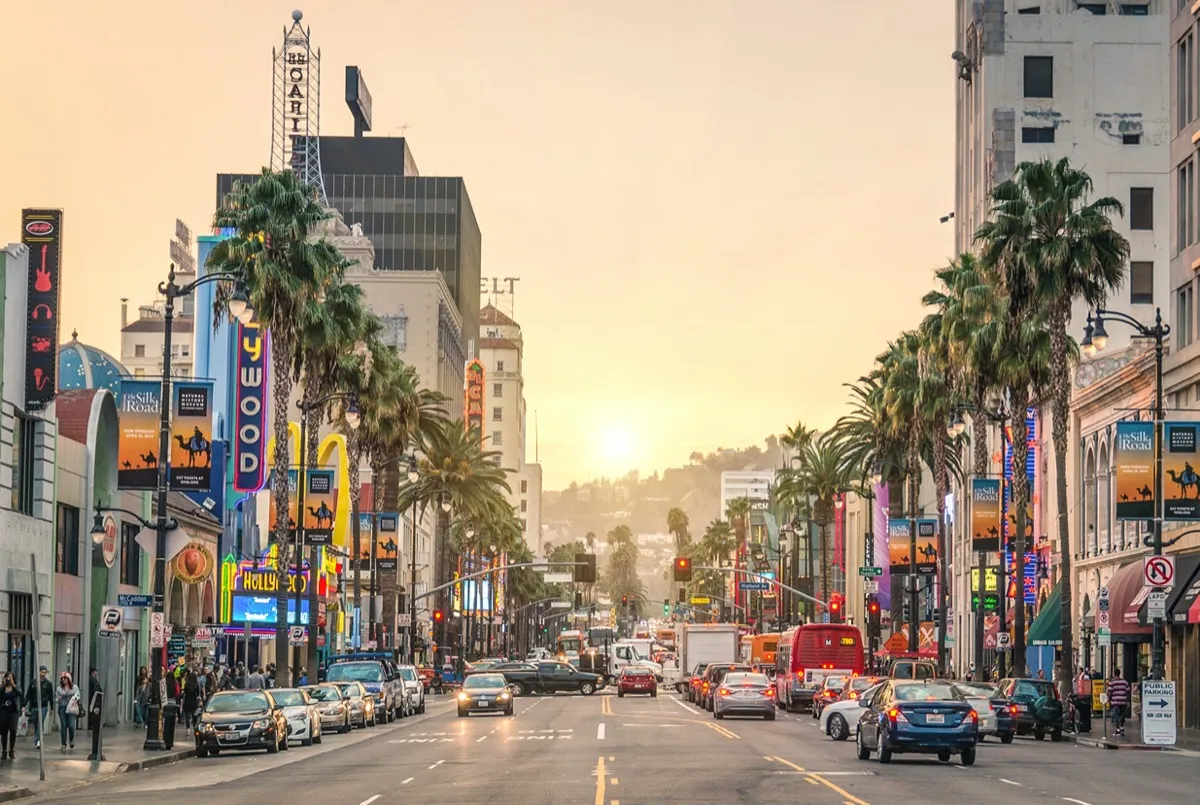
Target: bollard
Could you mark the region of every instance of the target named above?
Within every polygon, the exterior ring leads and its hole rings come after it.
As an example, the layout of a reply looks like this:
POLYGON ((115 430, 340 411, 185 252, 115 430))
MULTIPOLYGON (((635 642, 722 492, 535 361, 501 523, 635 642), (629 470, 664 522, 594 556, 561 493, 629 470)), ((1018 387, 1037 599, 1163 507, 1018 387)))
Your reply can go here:
POLYGON ((92 761, 105 761, 102 746, 103 720, 102 716, 104 693, 98 690, 93 695, 88 707, 88 714, 92 735, 92 749, 88 759, 92 761))

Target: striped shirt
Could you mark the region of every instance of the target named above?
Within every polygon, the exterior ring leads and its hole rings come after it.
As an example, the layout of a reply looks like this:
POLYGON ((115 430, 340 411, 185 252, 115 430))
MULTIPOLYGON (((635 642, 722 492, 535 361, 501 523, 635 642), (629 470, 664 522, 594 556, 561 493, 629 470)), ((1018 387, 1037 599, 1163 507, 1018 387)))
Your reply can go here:
POLYGON ((1122 678, 1113 678, 1108 681, 1107 690, 1109 697, 1109 703, 1113 706, 1128 706, 1130 702, 1130 691, 1131 687, 1129 682, 1122 678))

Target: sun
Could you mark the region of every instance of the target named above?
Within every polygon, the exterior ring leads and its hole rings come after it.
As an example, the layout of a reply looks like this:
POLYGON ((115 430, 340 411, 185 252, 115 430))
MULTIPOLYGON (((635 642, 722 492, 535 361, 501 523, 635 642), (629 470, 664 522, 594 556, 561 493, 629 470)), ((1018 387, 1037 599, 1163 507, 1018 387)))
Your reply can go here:
POLYGON ((634 437, 627 429, 618 425, 610 425, 600 435, 600 450, 604 463, 614 469, 628 469, 628 463, 633 460, 636 446, 634 437))

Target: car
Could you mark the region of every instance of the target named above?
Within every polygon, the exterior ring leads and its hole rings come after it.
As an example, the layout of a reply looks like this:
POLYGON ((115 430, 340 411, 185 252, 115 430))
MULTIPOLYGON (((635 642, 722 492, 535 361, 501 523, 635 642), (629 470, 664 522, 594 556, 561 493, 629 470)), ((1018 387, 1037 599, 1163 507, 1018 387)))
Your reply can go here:
POLYGON ((890 763, 895 754, 906 753, 935 754, 940 761, 947 762, 954 755, 959 755, 962 766, 970 766, 975 763, 978 738, 978 714, 955 685, 943 679, 905 680, 888 679, 869 699, 861 697, 857 700, 862 710, 855 731, 857 755, 860 760, 868 760, 873 752, 877 752, 881 763, 890 763))
POLYGON ((761 715, 767 720, 776 720, 775 692, 773 684, 765 675, 746 671, 732 671, 724 675, 712 697, 712 711, 715 719, 723 719, 728 715, 761 715))
POLYGON ((824 678, 819 689, 813 698, 811 712, 813 718, 819 719, 822 708, 827 704, 838 700, 850 677, 843 675, 831 675, 824 678))
POLYGON ((933 661, 904 657, 893 659, 886 675, 894 679, 918 680, 938 678, 937 667, 933 661))
POLYGON ((427 694, 435 687, 435 680, 438 676, 437 672, 431 666, 419 666, 418 670, 424 689, 427 694))
POLYGON ((713 711, 713 703, 715 692, 726 674, 734 671, 739 672, 751 672, 752 668, 748 665, 736 664, 716 663, 708 666, 704 675, 701 686, 700 704, 705 710, 713 711))
POLYGON ((309 686, 302 689, 316 701, 322 724, 322 730, 335 730, 343 734, 348 733, 352 730, 351 709, 348 701, 339 688, 338 684, 325 682, 315 686, 309 686))
POLYGON ((270 694, 276 705, 283 708, 287 726, 288 741, 297 741, 305 747, 321 743, 321 719, 315 702, 303 690, 296 688, 271 689, 270 694))
POLYGON ((341 682, 335 683, 349 704, 352 724, 361 728, 377 726, 377 718, 374 699, 361 682, 341 682))
POLYGON ((1002 696, 997 686, 986 682, 958 682, 957 684, 979 715, 980 741, 987 735, 995 735, 1005 744, 1012 743, 1016 731, 1017 715, 1017 707, 1002 696))
POLYGON ((703 676, 707 668, 710 663, 704 662, 700 662, 693 668, 692 672, 685 680, 681 681, 681 691, 686 701, 695 703, 699 701, 699 692, 703 683, 703 676))
MULTIPOLYGON (((823 707, 820 716, 818 725, 821 731, 836 741, 843 741, 848 739, 852 733, 850 725, 856 722, 861 713, 860 697, 869 699, 883 683, 876 679, 871 686, 863 690, 851 689, 842 693, 844 697, 823 707)), ((862 677, 855 677, 853 681, 869 679, 862 677)))
POLYGON ((1064 725, 1065 708, 1060 700, 1056 687, 1052 681, 1026 678, 1011 678, 1001 680, 997 685, 1000 696, 1016 706, 1016 720, 1015 731, 1018 736, 1032 733, 1037 740, 1042 740, 1048 733, 1053 741, 1061 741, 1064 725))
POLYGON ((423 714, 426 710, 425 694, 424 687, 417 668, 411 665, 401 665, 396 668, 406 694, 406 707, 409 714, 423 714))
POLYGON ((626 666, 621 671, 616 684, 618 698, 624 697, 626 693, 634 694, 639 693, 648 695, 652 697, 657 697, 657 681, 651 669, 638 666, 626 666))
POLYGON ((480 673, 471 675, 466 678, 457 696, 458 717, 463 718, 474 712, 500 712, 509 717, 514 714, 513 693, 503 674, 480 673))
POLYGON ((513 694, 518 696, 530 693, 553 693, 565 691, 575 691, 585 695, 591 695, 604 686, 604 678, 600 675, 582 672, 563 662, 551 661, 542 661, 525 669, 514 669, 501 672, 510 687, 513 694))
POLYGON ((210 698, 194 728, 197 756, 201 758, 218 755, 225 750, 265 749, 269 754, 288 749, 287 724, 283 708, 277 705, 268 692, 235 690, 214 693, 210 698))
POLYGON ((330 658, 330 663, 325 673, 324 682, 338 682, 357 681, 362 682, 375 699, 376 710, 386 722, 394 721, 400 713, 403 700, 401 684, 389 654, 376 652, 362 652, 335 656, 330 658))

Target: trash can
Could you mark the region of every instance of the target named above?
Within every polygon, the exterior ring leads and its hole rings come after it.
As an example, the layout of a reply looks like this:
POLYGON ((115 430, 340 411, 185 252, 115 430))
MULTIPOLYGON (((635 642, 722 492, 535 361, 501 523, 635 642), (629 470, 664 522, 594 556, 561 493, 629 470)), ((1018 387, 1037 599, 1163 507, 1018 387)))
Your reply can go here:
POLYGON ((173 748, 176 727, 180 706, 175 700, 168 700, 163 706, 163 739, 165 748, 169 750, 173 748))
POLYGON ((1074 694, 1074 700, 1077 730, 1081 733, 1091 733, 1092 709, 1092 696, 1079 694, 1074 694))

